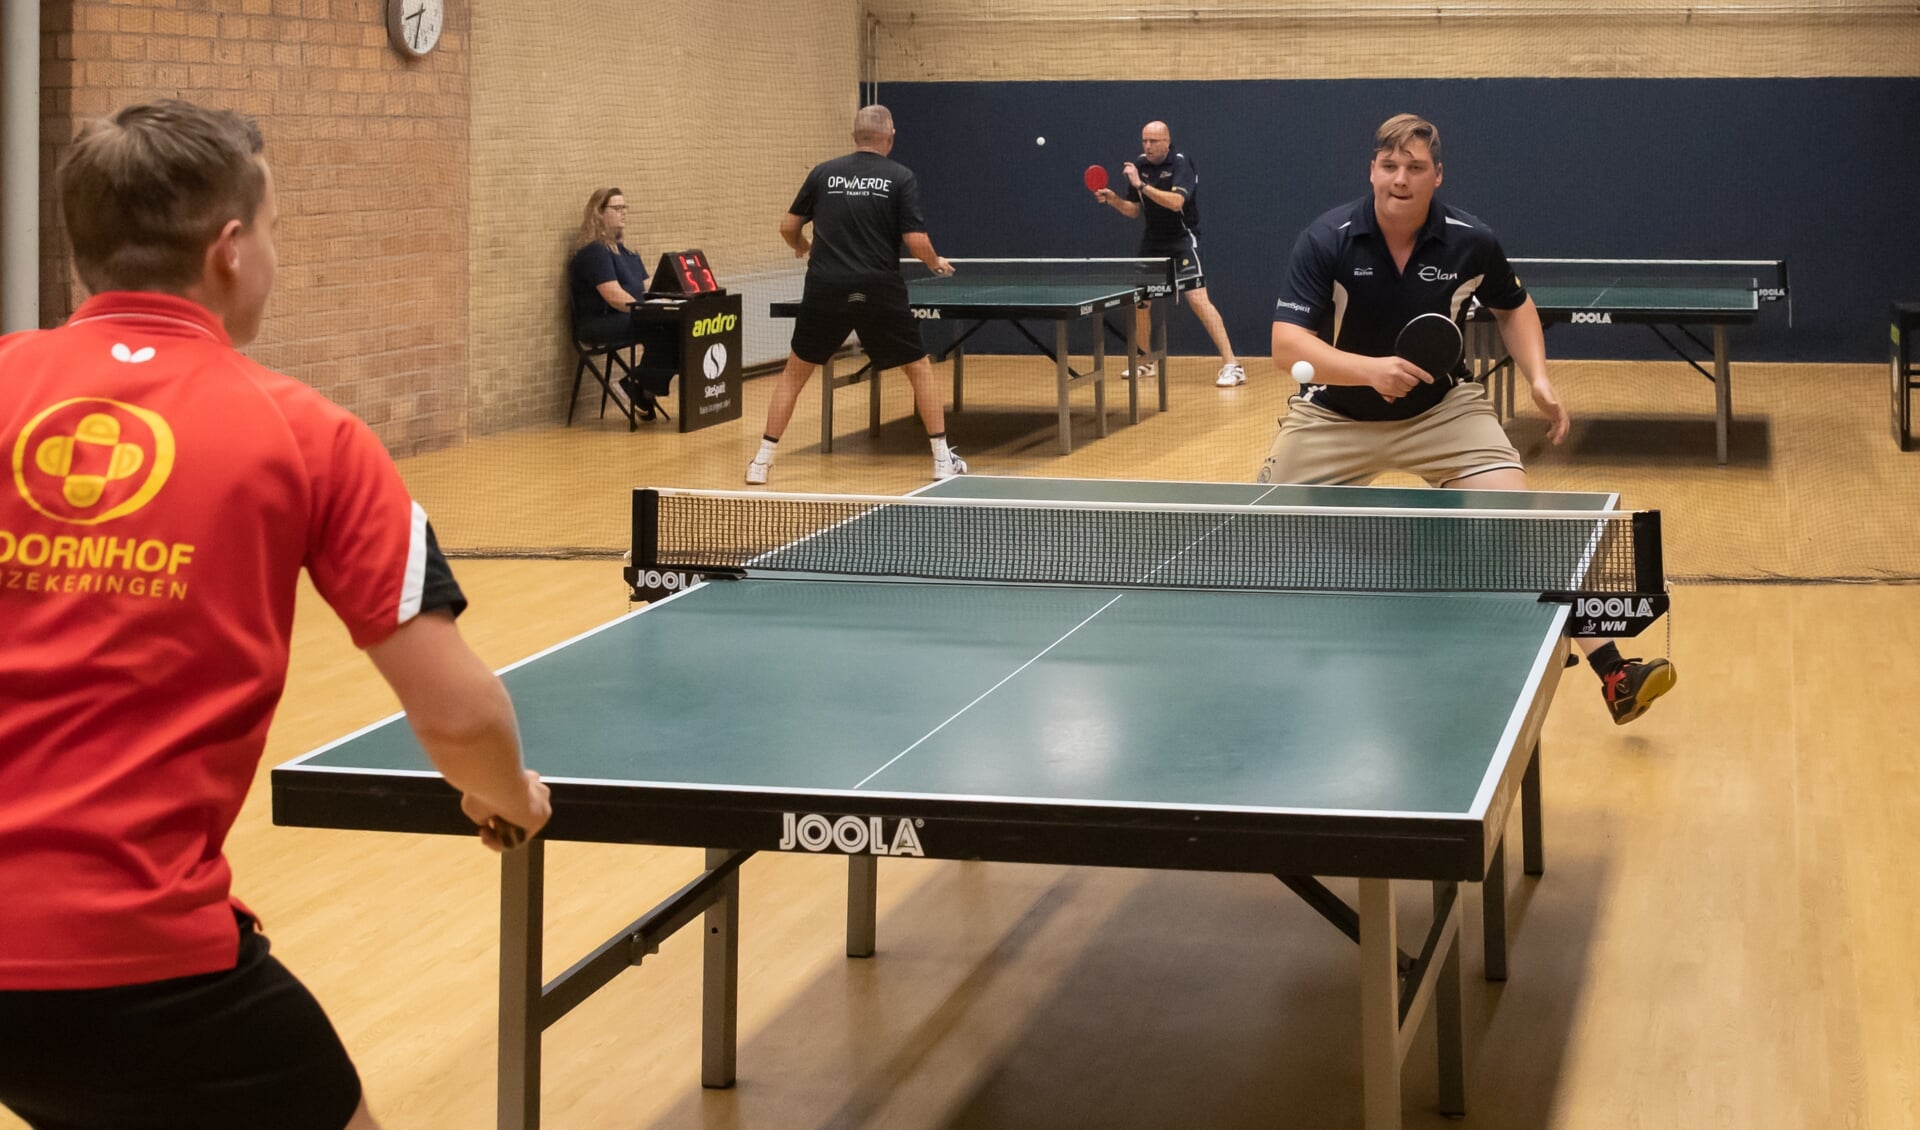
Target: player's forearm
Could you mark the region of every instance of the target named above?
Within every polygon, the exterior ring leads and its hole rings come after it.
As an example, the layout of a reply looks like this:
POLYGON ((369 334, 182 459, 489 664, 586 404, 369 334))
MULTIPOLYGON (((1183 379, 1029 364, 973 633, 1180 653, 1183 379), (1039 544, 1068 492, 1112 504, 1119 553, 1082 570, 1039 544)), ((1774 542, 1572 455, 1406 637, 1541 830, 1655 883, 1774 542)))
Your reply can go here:
POLYGON ((778 231, 784 242, 797 254, 804 254, 810 247, 810 242, 803 234, 805 220, 790 213, 782 220, 778 231))
POLYGON ((1138 203, 1124 199, 1116 194, 1108 200, 1109 205, 1125 217, 1131 219, 1137 218, 1140 214, 1138 203))
POLYGON ((1544 330, 1534 303, 1530 297, 1523 305, 1511 310, 1495 310, 1494 314, 1500 328, 1503 343, 1517 370, 1531 384, 1539 384, 1547 379, 1544 330))
POLYGON ((939 257, 933 247, 929 236, 923 232, 906 233, 902 238, 902 242, 910 254, 931 270, 938 269, 939 257))
POLYGON ((472 795, 519 824, 529 814, 527 786, 522 773, 520 741, 513 706, 500 680, 466 644, 449 612, 428 611, 399 626, 388 638, 367 648, 368 656, 393 689, 407 715, 408 722, 430 760, 455 788, 472 795))
POLYGON ((457 708, 407 712, 409 723, 434 766, 459 791, 473 796, 523 826, 530 821, 517 721, 510 699, 498 679, 489 672, 486 680, 465 689, 457 708))
POLYGON ((1272 336, 1273 362, 1277 373, 1290 373, 1295 362, 1305 360, 1314 367, 1312 384, 1360 386, 1370 384, 1356 363, 1364 362, 1362 356, 1337 349, 1312 332, 1290 323, 1275 322, 1272 336))
POLYGON ((1165 190, 1142 185, 1139 190, 1144 199, 1169 210, 1178 211, 1184 208, 1187 199, 1177 191, 1165 190))

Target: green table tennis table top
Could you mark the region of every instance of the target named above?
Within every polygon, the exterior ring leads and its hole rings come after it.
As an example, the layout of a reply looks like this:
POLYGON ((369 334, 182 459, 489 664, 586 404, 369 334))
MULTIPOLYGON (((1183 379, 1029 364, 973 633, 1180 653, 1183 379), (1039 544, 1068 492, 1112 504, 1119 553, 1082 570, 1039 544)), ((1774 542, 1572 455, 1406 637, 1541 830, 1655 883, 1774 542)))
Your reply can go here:
MULTIPOLYGON (((554 784, 558 812, 571 784, 593 792, 764 793, 829 809, 858 797, 1071 808, 1396 817, 1480 817, 1507 772, 1544 683, 1558 679, 1566 608, 1508 594, 1339 595, 751 578, 698 585, 521 662, 502 673, 518 709, 528 764, 554 784)), ((1446 508, 1609 509, 1612 495, 960 477, 929 489, 936 496, 1446 508)), ((338 775, 326 788, 377 794, 396 778, 431 775, 425 758, 398 714, 276 770, 276 791, 302 777, 338 775)))

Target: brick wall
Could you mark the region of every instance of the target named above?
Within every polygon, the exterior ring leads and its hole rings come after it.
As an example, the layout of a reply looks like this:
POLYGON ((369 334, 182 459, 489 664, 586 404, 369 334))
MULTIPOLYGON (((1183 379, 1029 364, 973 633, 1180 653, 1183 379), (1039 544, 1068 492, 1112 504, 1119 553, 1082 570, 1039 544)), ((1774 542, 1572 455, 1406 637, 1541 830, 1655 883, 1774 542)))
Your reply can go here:
POLYGON ((53 185, 53 168, 82 123, 131 102, 169 96, 238 109, 260 120, 280 202, 279 274, 260 337, 248 352, 263 363, 310 383, 372 424, 397 455, 456 443, 465 433, 467 412, 468 8, 453 2, 439 48, 423 60, 406 60, 387 45, 383 0, 142 0, 134 4, 86 0, 53 0, 43 6, 43 219, 42 318, 50 325, 66 317, 83 295, 72 278, 53 185))
POLYGON ((598 186, 619 185, 629 201, 627 244, 653 264, 663 250, 700 247, 723 280, 795 262, 775 231, 805 173, 814 163, 849 149, 851 116, 857 105, 860 23, 853 3, 720 1, 701 4, 634 4, 626 0, 566 0, 542 4, 477 3, 474 10, 472 243, 473 427, 478 434, 564 418, 572 357, 565 334, 563 268, 587 198, 598 186))
POLYGON ((370 422, 397 456, 430 451, 500 430, 560 420, 571 370, 564 321, 563 264, 587 194, 604 183, 628 190, 631 244, 651 260, 666 248, 703 247, 722 278, 793 263, 774 230, 808 166, 845 149, 858 83, 859 16, 852 0, 633 5, 629 0, 451 0, 441 46, 423 61, 405 60, 386 44, 383 0, 49 0, 43 6, 43 321, 57 324, 78 302, 51 185, 55 163, 83 120, 137 100, 170 95, 244 110, 261 120, 282 209, 279 282, 253 356, 317 387, 370 422))

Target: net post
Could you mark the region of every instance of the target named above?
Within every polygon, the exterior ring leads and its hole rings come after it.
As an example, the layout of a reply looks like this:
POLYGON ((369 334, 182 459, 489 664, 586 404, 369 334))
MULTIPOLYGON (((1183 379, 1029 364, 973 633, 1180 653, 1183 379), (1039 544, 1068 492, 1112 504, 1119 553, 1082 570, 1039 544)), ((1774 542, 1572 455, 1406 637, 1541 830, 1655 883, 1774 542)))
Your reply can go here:
POLYGON ((639 570, 658 566, 658 534, 659 492, 653 488, 635 488, 632 499, 633 545, 633 566, 639 570))
POLYGON ((1665 585, 1660 514, 1658 510, 1636 511, 1631 518, 1634 538, 1635 589, 1643 594, 1665 592, 1665 585))

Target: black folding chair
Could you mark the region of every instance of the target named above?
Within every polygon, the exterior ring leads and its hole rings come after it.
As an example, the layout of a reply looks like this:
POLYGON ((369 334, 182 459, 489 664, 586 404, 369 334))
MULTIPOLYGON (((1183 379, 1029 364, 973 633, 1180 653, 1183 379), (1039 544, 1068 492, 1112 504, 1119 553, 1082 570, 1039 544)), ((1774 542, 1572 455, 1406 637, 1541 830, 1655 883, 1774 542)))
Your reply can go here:
POLYGON ((627 420, 630 431, 637 430, 639 419, 629 398, 614 397, 611 382, 635 375, 634 342, 599 344, 582 341, 573 304, 571 286, 568 293, 570 339, 576 356, 576 363, 566 425, 570 427, 575 412, 582 376, 590 371, 602 389, 599 416, 603 419, 609 399, 627 420), (614 375, 617 368, 621 375, 614 375))

